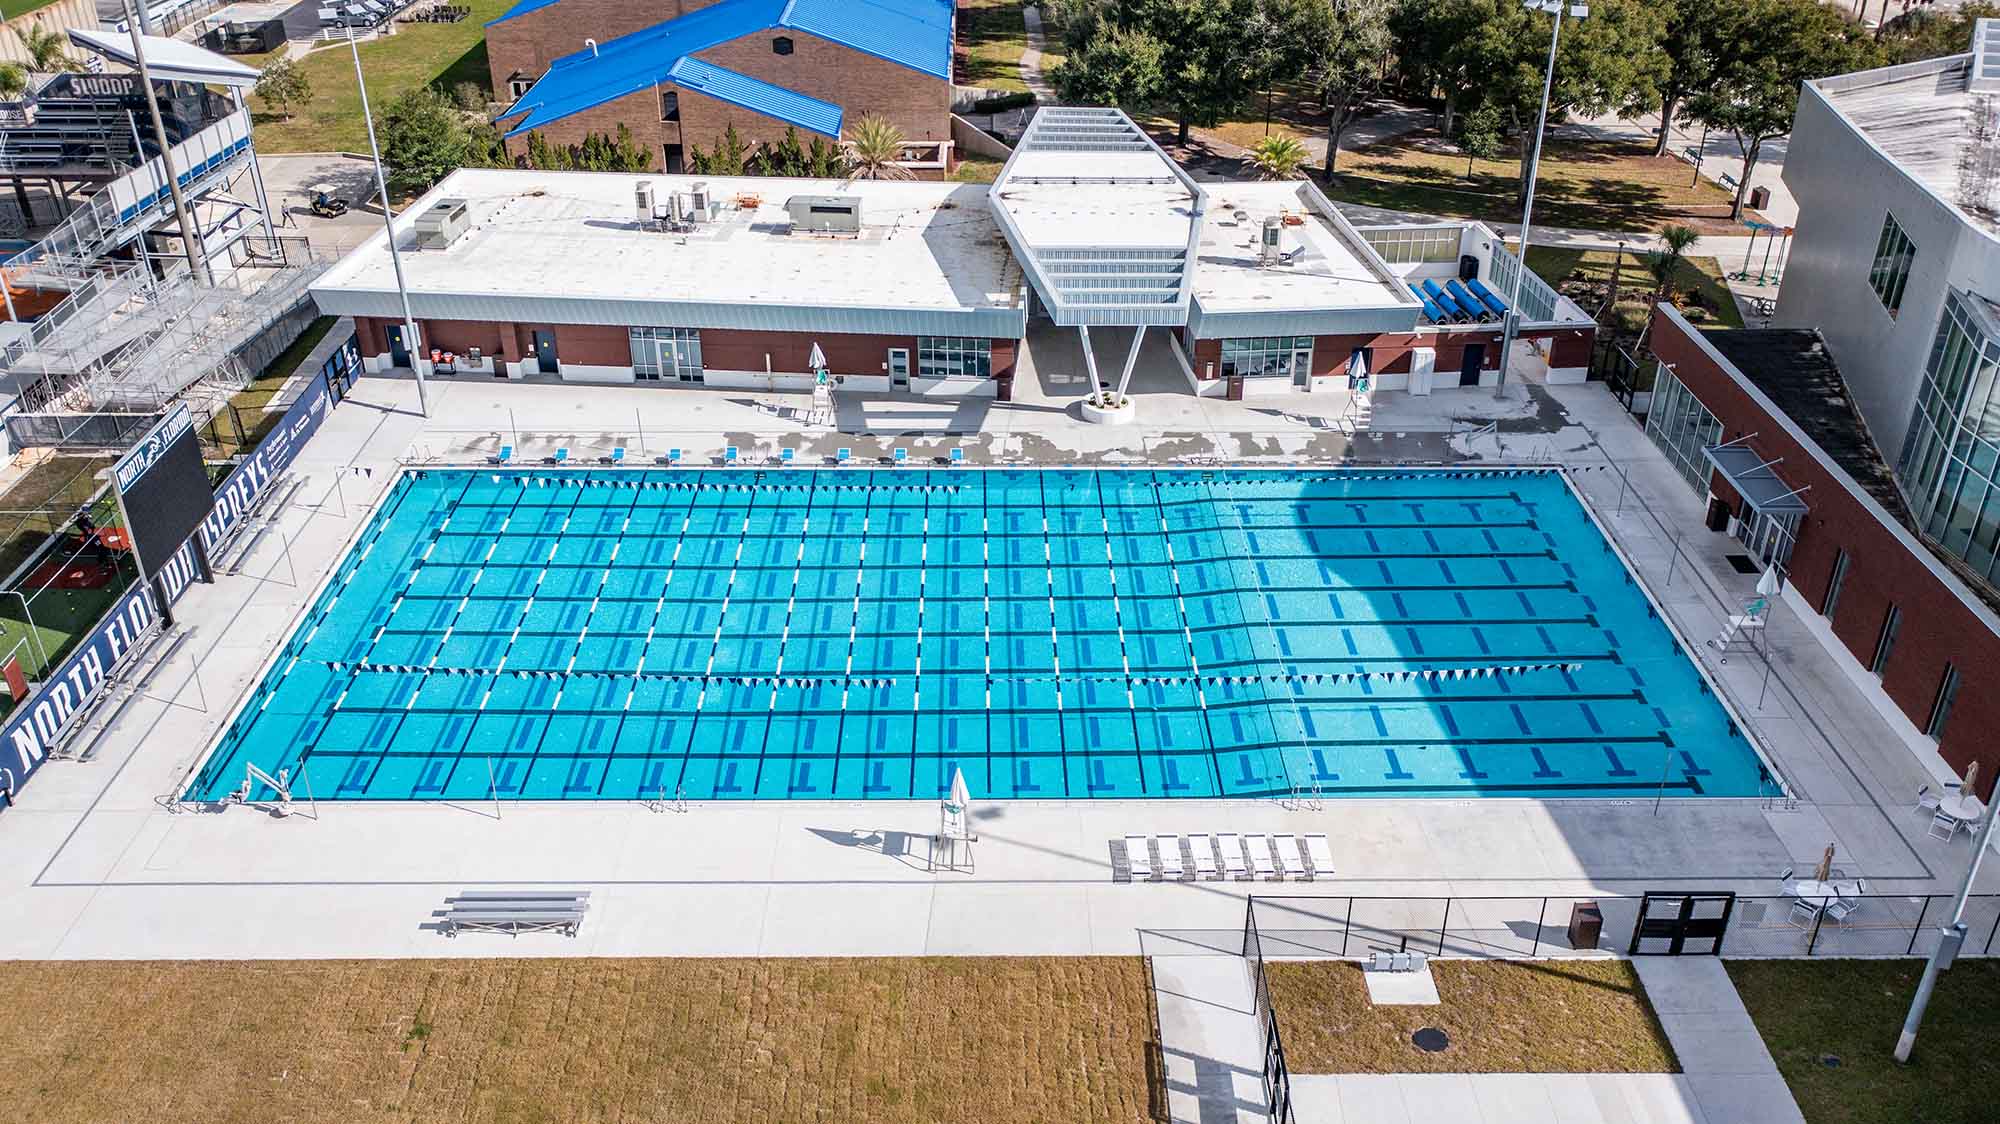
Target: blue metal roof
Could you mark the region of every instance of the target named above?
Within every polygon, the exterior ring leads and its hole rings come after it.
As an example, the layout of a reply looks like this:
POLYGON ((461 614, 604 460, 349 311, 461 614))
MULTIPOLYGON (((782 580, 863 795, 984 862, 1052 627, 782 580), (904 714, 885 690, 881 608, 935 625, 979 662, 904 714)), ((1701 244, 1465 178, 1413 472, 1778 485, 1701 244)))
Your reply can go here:
POLYGON ((682 57, 669 72, 668 78, 682 88, 702 93, 835 139, 839 138, 843 117, 841 107, 690 57, 682 57))
MULTIPOLYGON (((689 58, 698 53, 765 30, 784 29, 812 35, 946 80, 950 74, 954 10, 950 0, 724 0, 711 6, 561 58, 499 119, 522 118, 506 135, 513 136, 670 80, 816 132, 837 135, 841 111, 829 103, 689 58)), ((500 21, 545 7, 561 0, 520 0, 500 21)))
POLYGON ((954 7, 950 0, 790 0, 780 21, 780 25, 892 61, 941 79, 950 79, 954 7))
POLYGON ((520 0, 499 16, 487 22, 484 26, 489 27, 499 24, 559 2, 561 0, 520 0))

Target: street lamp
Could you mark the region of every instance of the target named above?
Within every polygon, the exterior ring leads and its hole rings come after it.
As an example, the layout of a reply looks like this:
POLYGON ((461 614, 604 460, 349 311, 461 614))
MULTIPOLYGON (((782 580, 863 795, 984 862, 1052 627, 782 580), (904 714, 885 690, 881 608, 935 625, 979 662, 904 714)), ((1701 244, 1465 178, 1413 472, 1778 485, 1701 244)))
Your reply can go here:
POLYGON ((348 35, 360 96, 362 112, 370 145, 384 219, 387 244, 403 312, 402 330, 405 350, 409 356, 419 398, 420 414, 429 417, 426 387, 417 334, 393 224, 393 212, 369 105, 357 41, 350 27, 348 35))
POLYGON ((1500 364, 1495 397, 1504 397, 1507 375, 1511 362, 1511 350, 1518 333, 1520 295, 1525 283, 1526 259, 1533 207, 1536 176, 1551 91, 1561 27, 1565 14, 1574 19, 1582 19, 1588 16, 1587 4, 1560 0, 1523 0, 1528 10, 1553 14, 1554 20, 1540 108, 1529 157, 1525 198, 1519 245, 1519 258, 1507 304, 1501 347, 1500 364))

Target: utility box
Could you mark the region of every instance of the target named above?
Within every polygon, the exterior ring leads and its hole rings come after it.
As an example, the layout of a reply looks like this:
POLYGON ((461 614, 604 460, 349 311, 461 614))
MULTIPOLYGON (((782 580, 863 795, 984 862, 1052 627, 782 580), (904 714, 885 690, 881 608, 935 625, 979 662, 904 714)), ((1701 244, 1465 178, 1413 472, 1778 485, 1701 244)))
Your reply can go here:
POLYGON ((1594 900, 1581 900, 1573 904, 1567 931, 1567 937, 1571 948, 1577 950, 1598 950, 1601 941, 1603 922, 1602 913, 1598 902, 1594 900))
POLYGON ((861 199, 854 196, 793 196, 787 200, 786 207, 794 231, 857 234, 861 231, 861 199))
POLYGON ((465 199, 447 198, 438 201, 417 216, 414 223, 420 249, 443 249, 451 244, 469 228, 469 204, 465 199))

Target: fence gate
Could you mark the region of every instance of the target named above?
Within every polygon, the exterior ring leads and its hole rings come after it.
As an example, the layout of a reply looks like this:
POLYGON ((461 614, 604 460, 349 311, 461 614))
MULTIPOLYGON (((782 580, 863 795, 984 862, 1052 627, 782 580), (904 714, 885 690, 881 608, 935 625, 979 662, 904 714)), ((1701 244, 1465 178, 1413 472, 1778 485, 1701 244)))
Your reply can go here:
POLYGON ((1648 892, 1643 895, 1628 955, 1719 955, 1732 913, 1735 896, 1733 892, 1648 892), (1698 947, 1687 947, 1692 940, 1698 947))

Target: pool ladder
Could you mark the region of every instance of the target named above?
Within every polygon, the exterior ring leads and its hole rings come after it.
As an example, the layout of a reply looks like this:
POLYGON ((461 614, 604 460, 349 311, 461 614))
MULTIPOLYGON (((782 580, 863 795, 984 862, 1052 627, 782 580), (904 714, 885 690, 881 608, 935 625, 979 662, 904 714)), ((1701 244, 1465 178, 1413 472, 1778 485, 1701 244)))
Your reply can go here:
POLYGON ((642 803, 650 812, 663 813, 669 811, 684 813, 689 810, 684 786, 677 783, 671 801, 667 796, 665 785, 658 786, 655 797, 651 799, 642 799, 642 803))
POLYGON ((1287 767, 1286 778, 1289 788, 1289 795, 1281 801, 1282 805, 1293 810, 1322 810, 1324 806, 1323 790, 1319 778, 1313 777, 1308 784, 1300 780, 1287 767))

